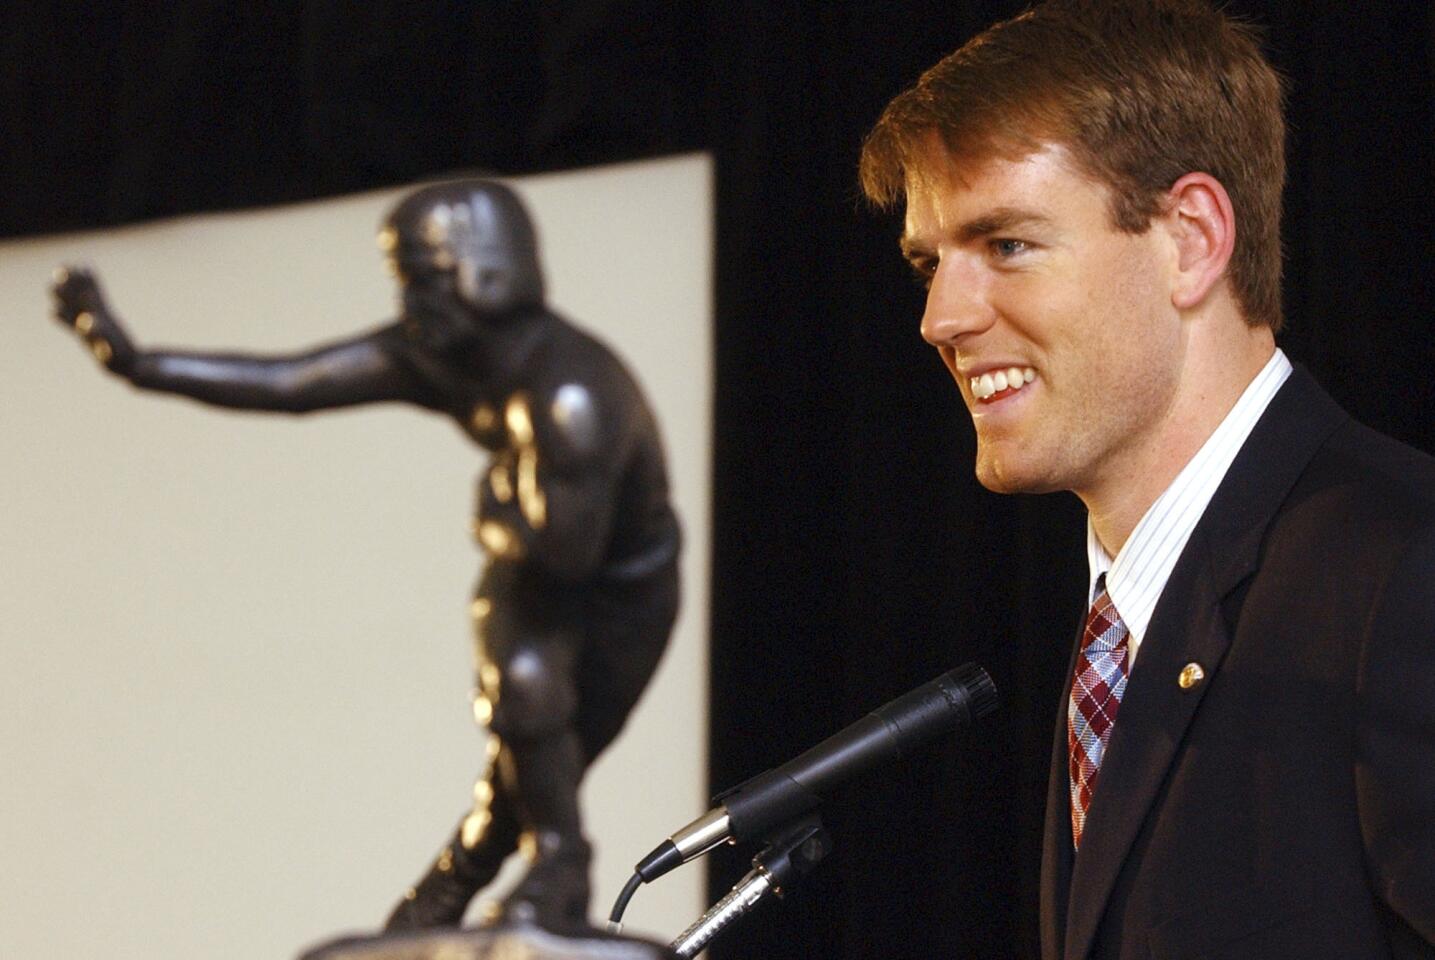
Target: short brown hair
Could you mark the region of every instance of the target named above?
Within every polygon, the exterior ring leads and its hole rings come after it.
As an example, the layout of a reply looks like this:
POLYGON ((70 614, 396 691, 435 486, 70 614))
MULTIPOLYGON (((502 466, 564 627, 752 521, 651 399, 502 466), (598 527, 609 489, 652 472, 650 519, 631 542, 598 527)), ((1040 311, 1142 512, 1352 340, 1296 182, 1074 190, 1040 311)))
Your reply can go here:
POLYGON ((864 143, 860 165, 861 185, 869 200, 888 208, 903 197, 908 173, 922 168, 933 132, 956 161, 1022 156, 1046 141, 1064 144, 1083 171, 1109 187, 1113 226, 1128 233, 1144 233, 1169 187, 1184 174, 1201 170, 1217 178, 1229 193, 1237 218, 1235 246, 1228 274, 1247 323, 1279 330, 1282 324, 1280 214, 1284 172, 1284 83, 1261 53, 1256 31, 1197 0, 1054 0, 991 28, 936 64, 889 104, 864 143))

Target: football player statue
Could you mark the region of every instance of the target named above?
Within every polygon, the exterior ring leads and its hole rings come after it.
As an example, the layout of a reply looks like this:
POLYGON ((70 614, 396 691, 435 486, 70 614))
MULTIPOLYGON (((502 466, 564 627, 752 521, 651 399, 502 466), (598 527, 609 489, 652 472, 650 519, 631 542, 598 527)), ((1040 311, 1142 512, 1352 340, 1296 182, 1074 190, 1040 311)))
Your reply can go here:
POLYGON ((381 401, 403 401, 449 416, 492 457, 477 485, 475 536, 488 556, 472 605, 478 669, 476 714, 491 730, 489 762, 474 791, 474 804, 429 871, 393 909, 386 930, 458 925, 470 901, 515 849, 524 849, 532 864, 499 910, 505 920, 557 930, 587 928, 590 848, 582 829, 577 793, 585 770, 618 733, 661 658, 677 611, 679 528, 672 508, 657 424, 635 380, 608 348, 546 308, 534 226, 516 194, 498 183, 471 179, 423 187, 400 201, 378 237, 401 288, 402 314, 398 321, 352 338, 292 355, 264 356, 145 349, 135 342, 109 308, 92 273, 60 269, 53 288, 57 318, 83 339, 102 366, 139 388, 174 393, 224 407, 297 413, 381 401))

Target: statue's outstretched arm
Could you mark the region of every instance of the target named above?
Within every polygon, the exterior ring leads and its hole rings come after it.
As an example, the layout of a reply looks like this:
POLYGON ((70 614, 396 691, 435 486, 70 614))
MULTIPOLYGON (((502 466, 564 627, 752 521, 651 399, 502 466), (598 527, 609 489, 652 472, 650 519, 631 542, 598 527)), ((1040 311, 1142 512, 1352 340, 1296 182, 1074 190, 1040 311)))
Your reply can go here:
POLYGON ((82 338, 102 365, 141 388, 179 394, 211 404, 234 408, 297 413, 383 400, 401 400, 433 406, 434 399, 410 369, 395 361, 387 343, 394 333, 384 330, 288 356, 258 357, 252 355, 139 349, 130 338, 120 321, 108 308, 96 278, 87 271, 76 269, 58 270, 53 288, 56 318, 82 338))

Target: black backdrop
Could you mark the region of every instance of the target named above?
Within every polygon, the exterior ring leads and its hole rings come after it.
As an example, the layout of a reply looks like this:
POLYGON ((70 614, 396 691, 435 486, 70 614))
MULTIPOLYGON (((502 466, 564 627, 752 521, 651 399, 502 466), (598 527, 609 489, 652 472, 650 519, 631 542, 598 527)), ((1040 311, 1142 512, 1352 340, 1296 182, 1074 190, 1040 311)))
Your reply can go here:
MULTIPOLYGON (((728 785, 790 756, 890 697, 968 659, 987 665, 1005 695, 1004 709, 977 731, 843 793, 826 812, 838 850, 813 881, 732 931, 711 953, 723 957, 1035 957, 1035 886, 1050 723, 1083 592, 1082 513, 1071 497, 993 497, 971 480, 972 437, 956 391, 916 333, 921 298, 895 253, 896 219, 867 214, 857 201, 854 172, 859 139, 887 99, 983 25, 1020 7, 1001 0, 873 4, 540 2, 190 2, 185 5, 10 3, 0 17, 0 235, 24 235, 325 195, 465 168, 522 173, 701 149, 717 158, 717 266, 711 773, 714 786, 728 785)), ((1435 452, 1432 254, 1435 14, 1428 2, 1312 3, 1247 0, 1229 5, 1268 26, 1270 54, 1292 80, 1286 348, 1363 421, 1435 452)), ((714 897, 742 874, 749 851, 720 851, 710 864, 714 897)))

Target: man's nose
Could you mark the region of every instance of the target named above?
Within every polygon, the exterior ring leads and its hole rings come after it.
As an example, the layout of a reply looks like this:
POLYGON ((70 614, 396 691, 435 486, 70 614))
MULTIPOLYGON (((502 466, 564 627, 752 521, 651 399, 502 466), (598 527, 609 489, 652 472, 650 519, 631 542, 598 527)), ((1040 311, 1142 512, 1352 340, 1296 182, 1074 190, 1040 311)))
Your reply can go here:
POLYGON ((931 280, 921 324, 921 334, 926 341, 934 346, 955 345, 961 338, 984 331, 993 324, 996 314, 980 273, 958 258, 947 257, 940 262, 931 280))

